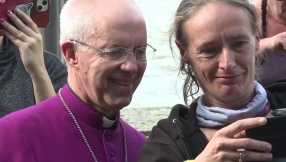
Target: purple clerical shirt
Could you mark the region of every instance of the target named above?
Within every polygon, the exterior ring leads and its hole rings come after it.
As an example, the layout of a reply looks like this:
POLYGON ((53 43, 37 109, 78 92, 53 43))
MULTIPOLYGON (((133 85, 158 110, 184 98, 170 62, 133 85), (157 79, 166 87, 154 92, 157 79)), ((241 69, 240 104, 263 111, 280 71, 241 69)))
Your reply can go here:
MULTIPOLYGON (((59 95, 57 95, 39 104, 10 114, 0 119, 0 161, 7 162, 89 162, 93 162, 94 160, 74 121, 61 101, 59 95)), ((141 148, 146 139, 145 136, 126 123, 118 115, 118 119, 113 129, 102 129, 103 120, 101 116, 86 105, 72 93, 66 84, 61 91, 62 96, 76 118, 94 154, 99 162, 125 162, 125 148, 123 132, 119 122, 121 119, 126 135, 127 157, 129 162, 137 162, 141 148)))

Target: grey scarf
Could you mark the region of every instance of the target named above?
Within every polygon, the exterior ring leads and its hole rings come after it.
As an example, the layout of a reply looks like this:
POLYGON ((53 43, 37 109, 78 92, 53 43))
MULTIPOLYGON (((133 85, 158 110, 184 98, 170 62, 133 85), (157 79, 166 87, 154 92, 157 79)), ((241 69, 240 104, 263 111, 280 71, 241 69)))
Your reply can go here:
POLYGON ((265 90, 259 83, 255 82, 255 87, 256 95, 250 103, 244 108, 237 110, 233 110, 225 108, 215 107, 208 107, 203 105, 203 96, 200 97, 198 101, 197 112, 198 125, 204 127, 218 127, 227 125, 232 123, 238 120, 242 119, 267 115, 270 110, 270 108, 268 105, 267 95, 265 90))

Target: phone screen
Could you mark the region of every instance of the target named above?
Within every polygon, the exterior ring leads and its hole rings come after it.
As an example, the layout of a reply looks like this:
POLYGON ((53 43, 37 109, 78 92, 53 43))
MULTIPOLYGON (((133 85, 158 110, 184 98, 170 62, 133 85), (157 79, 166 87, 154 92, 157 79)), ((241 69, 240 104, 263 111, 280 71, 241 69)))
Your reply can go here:
POLYGON ((248 130, 246 130, 246 136, 249 138, 267 142, 271 144, 272 145, 272 149, 271 152, 274 158, 277 158, 286 157, 286 117, 270 117, 272 118, 267 118, 267 123, 264 125, 260 127, 253 128, 248 130))

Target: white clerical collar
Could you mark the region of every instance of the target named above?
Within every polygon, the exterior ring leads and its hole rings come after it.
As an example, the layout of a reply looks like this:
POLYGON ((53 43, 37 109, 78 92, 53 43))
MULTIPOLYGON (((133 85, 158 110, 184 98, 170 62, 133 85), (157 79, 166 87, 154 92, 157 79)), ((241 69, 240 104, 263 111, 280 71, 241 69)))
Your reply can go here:
POLYGON ((102 119, 103 123, 102 127, 105 128, 109 128, 113 126, 117 119, 117 116, 115 120, 111 120, 103 116, 102 119))

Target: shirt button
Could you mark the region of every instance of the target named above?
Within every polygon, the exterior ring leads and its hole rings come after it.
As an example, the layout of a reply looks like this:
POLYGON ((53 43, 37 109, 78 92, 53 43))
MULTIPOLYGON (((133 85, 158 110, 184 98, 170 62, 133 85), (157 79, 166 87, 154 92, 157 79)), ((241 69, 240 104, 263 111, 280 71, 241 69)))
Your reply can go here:
POLYGON ((113 157, 114 157, 114 152, 112 152, 114 151, 110 152, 110 156, 113 157))

